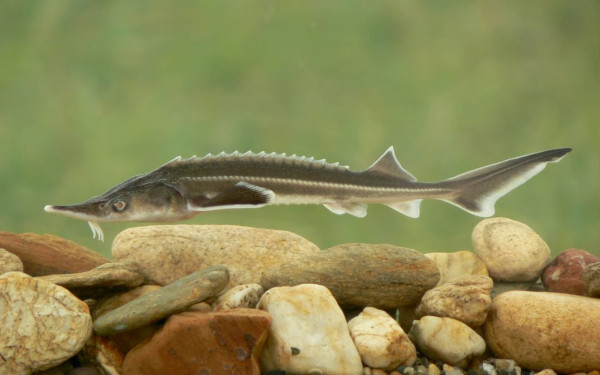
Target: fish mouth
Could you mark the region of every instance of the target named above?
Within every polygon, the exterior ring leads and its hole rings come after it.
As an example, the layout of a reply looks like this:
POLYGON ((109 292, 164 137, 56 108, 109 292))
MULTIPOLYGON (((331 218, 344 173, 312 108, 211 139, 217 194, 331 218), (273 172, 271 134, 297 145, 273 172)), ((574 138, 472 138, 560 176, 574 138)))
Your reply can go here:
POLYGON ((46 205, 43 210, 49 213, 54 213, 65 216, 81 220, 87 221, 90 228, 92 232, 93 237, 103 242, 104 240, 104 235, 102 229, 98 223, 98 218, 93 215, 81 212, 77 212, 77 206, 62 206, 46 205))

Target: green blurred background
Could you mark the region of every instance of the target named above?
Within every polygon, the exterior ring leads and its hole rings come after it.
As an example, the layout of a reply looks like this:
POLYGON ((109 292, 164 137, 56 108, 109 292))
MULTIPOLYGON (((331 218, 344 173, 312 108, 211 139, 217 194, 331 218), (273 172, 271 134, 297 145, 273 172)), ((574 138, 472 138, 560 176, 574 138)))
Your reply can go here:
MULTIPOLYGON (((107 242, 93 241, 87 223, 44 213, 43 205, 79 203, 132 176, 153 169, 175 157, 237 150, 272 151, 319 157, 349 165, 356 171, 367 167, 391 144, 403 166, 423 181, 435 181, 508 158, 555 147, 574 147, 574 152, 498 202, 496 214, 522 221, 538 232, 556 253, 572 246, 600 254, 600 1, 464 1, 396 2, 164 1, 112 1, 46 0, 0 2, 0 203, 0 230, 59 234, 108 255, 113 236, 134 223, 103 224, 107 242)), ((393 243, 426 252, 471 249, 471 230, 480 219, 442 202, 425 201, 417 221, 385 207, 371 206, 366 219, 335 215, 318 206, 294 206, 205 213, 187 222, 197 224, 236 224, 294 231, 324 248, 343 242, 393 243)))

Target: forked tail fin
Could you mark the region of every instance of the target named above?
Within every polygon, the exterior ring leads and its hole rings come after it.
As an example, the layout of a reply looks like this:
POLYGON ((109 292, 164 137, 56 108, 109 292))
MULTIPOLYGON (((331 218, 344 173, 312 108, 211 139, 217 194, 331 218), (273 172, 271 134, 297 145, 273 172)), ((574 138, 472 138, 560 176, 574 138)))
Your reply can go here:
POLYGON ((472 214, 484 217, 492 216, 495 210, 494 205, 498 199, 525 182, 544 169, 545 165, 549 162, 556 162, 573 149, 569 148, 562 148, 539 152, 511 159, 463 173, 440 183, 454 189, 456 193, 452 196, 446 197, 441 199, 459 207, 472 214))

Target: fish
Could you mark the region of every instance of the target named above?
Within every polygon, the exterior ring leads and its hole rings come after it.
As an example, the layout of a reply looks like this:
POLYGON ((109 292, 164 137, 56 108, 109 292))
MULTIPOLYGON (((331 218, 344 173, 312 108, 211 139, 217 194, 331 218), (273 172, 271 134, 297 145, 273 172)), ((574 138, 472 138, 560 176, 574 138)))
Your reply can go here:
POLYGON ((172 222, 188 219, 200 213, 222 209, 257 208, 269 205, 313 204, 323 205, 333 213, 366 217, 368 204, 383 204, 411 218, 420 217, 420 206, 423 199, 435 199, 450 203, 473 215, 487 217, 494 215, 496 201, 543 170, 548 162, 557 162, 573 149, 569 148, 552 149, 510 159, 469 171, 439 182, 420 182, 398 162, 392 145, 366 170, 353 171, 347 166, 303 156, 259 152, 208 154, 204 157, 176 158, 150 172, 135 176, 113 187, 105 193, 78 204, 68 205, 45 205, 45 211, 87 221, 94 237, 103 240, 104 234, 98 222, 172 222))

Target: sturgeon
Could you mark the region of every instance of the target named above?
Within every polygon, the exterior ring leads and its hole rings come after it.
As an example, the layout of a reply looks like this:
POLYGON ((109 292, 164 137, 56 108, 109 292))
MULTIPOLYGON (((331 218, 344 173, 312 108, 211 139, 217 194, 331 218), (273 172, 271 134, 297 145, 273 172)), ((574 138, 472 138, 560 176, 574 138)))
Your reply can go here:
POLYGON ((543 170, 547 162, 558 162, 571 148, 553 149, 514 158, 473 170, 439 182, 420 182, 398 162, 393 147, 389 147, 370 167, 362 171, 352 171, 347 166, 295 155, 240 152, 212 154, 199 158, 195 156, 185 159, 178 157, 150 172, 135 176, 112 188, 105 193, 78 204, 68 205, 46 205, 45 211, 87 221, 94 237, 103 240, 104 236, 98 222, 136 221, 141 222, 164 222, 188 219, 202 212, 215 210, 239 208, 255 208, 270 205, 293 204, 321 204, 336 214, 347 213, 357 217, 366 217, 368 203, 384 204, 401 213, 413 218, 419 217, 421 200, 436 199, 450 203, 474 215, 484 217, 493 216, 495 201, 543 170))

